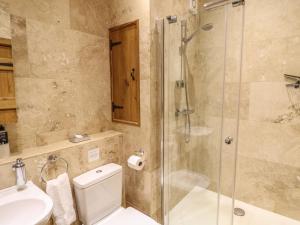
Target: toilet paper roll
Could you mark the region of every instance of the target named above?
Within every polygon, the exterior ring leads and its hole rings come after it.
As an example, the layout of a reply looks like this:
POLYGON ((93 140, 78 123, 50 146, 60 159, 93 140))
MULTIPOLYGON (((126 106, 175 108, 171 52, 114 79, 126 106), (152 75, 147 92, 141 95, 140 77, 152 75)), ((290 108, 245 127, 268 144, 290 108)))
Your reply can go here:
POLYGON ((128 162, 128 166, 133 169, 139 171, 143 169, 144 167, 144 160, 142 160, 142 158, 138 156, 134 155, 133 155, 129 157, 128 162))

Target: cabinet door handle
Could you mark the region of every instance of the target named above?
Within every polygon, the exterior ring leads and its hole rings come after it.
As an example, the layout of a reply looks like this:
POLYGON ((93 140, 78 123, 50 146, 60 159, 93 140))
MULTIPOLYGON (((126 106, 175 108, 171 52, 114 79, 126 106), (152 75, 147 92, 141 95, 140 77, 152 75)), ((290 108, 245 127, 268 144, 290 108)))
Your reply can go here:
POLYGON ((134 67, 131 71, 131 74, 130 74, 133 81, 135 80, 135 69, 134 67))

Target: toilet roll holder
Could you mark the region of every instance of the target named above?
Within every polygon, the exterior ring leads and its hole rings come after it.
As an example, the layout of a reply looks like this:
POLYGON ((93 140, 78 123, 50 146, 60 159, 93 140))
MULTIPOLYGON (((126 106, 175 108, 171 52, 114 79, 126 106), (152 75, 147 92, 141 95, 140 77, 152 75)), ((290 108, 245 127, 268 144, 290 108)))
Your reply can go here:
POLYGON ((142 149, 138 149, 140 150, 135 151, 135 155, 141 157, 144 162, 145 158, 145 151, 142 149))
POLYGON ((129 168, 139 171, 143 169, 145 164, 145 153, 143 149, 139 149, 138 151, 135 151, 133 155, 128 158, 128 164, 129 168), (129 161, 130 159, 134 161, 130 162, 129 161))

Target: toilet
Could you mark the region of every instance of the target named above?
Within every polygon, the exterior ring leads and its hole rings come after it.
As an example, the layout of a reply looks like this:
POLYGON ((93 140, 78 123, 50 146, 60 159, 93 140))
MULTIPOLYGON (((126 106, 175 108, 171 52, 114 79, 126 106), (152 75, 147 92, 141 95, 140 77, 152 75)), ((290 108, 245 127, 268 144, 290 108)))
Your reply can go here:
POLYGON ((87 172, 73 179, 75 189, 75 193, 78 209, 79 218, 83 225, 159 225, 157 222, 135 209, 130 207, 125 209, 126 208, 121 207, 122 197, 122 167, 119 165, 111 163, 87 172))

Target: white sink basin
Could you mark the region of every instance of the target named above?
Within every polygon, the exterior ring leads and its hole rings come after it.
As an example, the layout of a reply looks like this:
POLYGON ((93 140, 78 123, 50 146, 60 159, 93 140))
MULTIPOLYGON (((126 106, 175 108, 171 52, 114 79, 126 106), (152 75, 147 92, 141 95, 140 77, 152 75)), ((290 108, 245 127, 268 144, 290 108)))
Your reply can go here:
POLYGON ((0 224, 11 225, 42 225, 47 223, 51 217, 53 205, 51 198, 40 189, 31 182, 27 182, 27 189, 21 191, 17 191, 15 186, 6 189, 0 190, 0 224))

